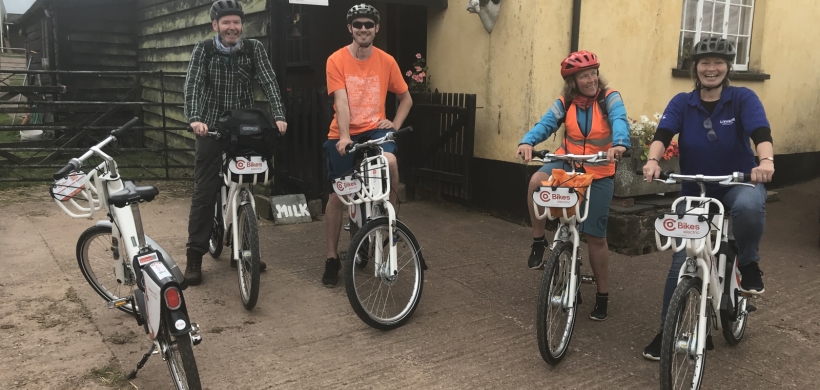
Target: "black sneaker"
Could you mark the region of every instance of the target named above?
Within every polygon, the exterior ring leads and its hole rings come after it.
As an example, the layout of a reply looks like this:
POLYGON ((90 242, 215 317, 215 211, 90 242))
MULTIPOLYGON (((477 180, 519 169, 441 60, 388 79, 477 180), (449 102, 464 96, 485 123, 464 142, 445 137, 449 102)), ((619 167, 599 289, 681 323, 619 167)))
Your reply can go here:
POLYGON ((763 293, 765 290, 762 278, 763 272, 759 269, 758 262, 752 262, 752 263, 739 267, 742 279, 740 285, 740 290, 745 293, 755 295, 763 293))
POLYGON ((660 356, 662 343, 662 333, 658 333, 649 345, 644 349, 643 354, 644 357, 649 360, 658 361, 660 360, 660 356))
POLYGON ((608 294, 606 295, 602 295, 596 292, 596 303, 594 309, 590 315, 590 319, 597 321, 603 321, 607 319, 608 294))
POLYGON ((326 261, 325 270, 322 278, 322 282, 325 286, 330 288, 335 287, 338 283, 338 273, 341 268, 341 261, 337 258, 328 258, 326 261))
POLYGON ((543 258, 546 247, 546 239, 539 241, 534 241, 531 247, 531 252, 528 261, 528 267, 533 270, 539 270, 543 269, 544 265, 544 260, 543 258))

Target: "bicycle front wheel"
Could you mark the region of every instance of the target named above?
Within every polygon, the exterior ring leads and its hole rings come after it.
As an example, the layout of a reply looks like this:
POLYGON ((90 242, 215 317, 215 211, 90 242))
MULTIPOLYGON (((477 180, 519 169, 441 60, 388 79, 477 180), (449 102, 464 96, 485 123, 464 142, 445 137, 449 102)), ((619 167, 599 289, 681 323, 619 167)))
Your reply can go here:
POLYGON ((173 336, 167 321, 163 320, 163 323, 157 337, 157 341, 161 350, 162 355, 167 364, 176 389, 179 390, 186 390, 191 389, 196 390, 201 389, 200 379, 197 366, 193 352, 192 341, 188 333, 177 336, 173 336))
POLYGON ((238 280, 241 298, 244 306, 247 310, 251 310, 256 305, 258 297, 260 281, 260 256, 258 234, 258 221, 255 211, 250 203, 240 205, 238 214, 239 244, 238 250, 239 256, 237 260, 238 280))
POLYGON ((423 286, 423 260, 420 247, 412 232, 400 221, 396 221, 396 230, 392 240, 396 243, 397 255, 397 273, 388 276, 389 249, 391 236, 387 217, 382 217, 366 222, 351 240, 345 261, 345 284, 347 295, 352 307, 361 320, 373 328, 384 330, 394 329, 403 325, 412 315, 420 302, 423 286))
POLYGON ((700 320, 701 288, 702 282, 701 278, 686 278, 679 283, 671 299, 664 326, 660 360, 660 387, 665 390, 672 389, 699 389, 702 381, 705 365, 706 349, 698 350, 697 343, 699 338, 708 336, 698 334, 698 324, 700 320))
MULTIPOLYGON (((118 262, 122 262, 125 253, 120 251, 119 245, 115 245, 112 240, 112 227, 100 226, 92 226, 84 231, 79 238, 76 247, 76 255, 79 267, 86 280, 99 295, 108 302, 132 295, 135 280, 132 275, 127 276, 125 280, 118 280, 114 271, 114 266, 119 266, 118 262)), ((134 314, 132 303, 117 307, 122 311, 129 314, 134 314)), ((127 275, 131 273, 130 267, 123 266, 127 275)))
POLYGON ((217 194, 217 200, 215 204, 215 211, 211 233, 209 241, 209 253, 212 258, 218 258, 223 250, 223 242, 225 229, 224 229, 220 194, 217 194))
POLYGON ((569 242, 558 242, 545 263, 539 294, 537 313, 537 338, 540 352, 543 359, 551 365, 557 365, 564 357, 571 339, 577 312, 577 289, 574 303, 569 307, 569 297, 573 244, 569 242))

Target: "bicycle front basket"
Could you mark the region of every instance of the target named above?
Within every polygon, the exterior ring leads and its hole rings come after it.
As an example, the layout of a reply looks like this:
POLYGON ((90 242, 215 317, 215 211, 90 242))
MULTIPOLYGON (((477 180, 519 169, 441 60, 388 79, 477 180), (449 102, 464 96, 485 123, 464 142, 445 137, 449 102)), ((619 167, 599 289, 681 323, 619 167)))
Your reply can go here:
POLYGON ((271 175, 272 169, 270 161, 261 156, 237 156, 226 159, 223 168, 223 172, 227 181, 242 184, 266 184, 272 177, 271 175))
MULTIPOLYGON (((555 168, 547 181, 542 181, 542 186, 533 193, 533 200, 537 206, 547 207, 547 215, 551 220, 561 216, 567 219, 575 215, 580 213, 580 206, 586 198, 589 187, 593 180, 593 175, 588 173, 579 173, 571 174, 562 169, 555 168)), ((582 220, 587 216, 578 215, 579 219, 582 220)))
POLYGON ((390 190, 389 174, 387 158, 381 154, 375 156, 366 158, 356 167, 346 173, 340 178, 334 180, 333 186, 334 190, 345 205, 360 204, 366 202, 371 202, 380 201, 389 196, 390 190))

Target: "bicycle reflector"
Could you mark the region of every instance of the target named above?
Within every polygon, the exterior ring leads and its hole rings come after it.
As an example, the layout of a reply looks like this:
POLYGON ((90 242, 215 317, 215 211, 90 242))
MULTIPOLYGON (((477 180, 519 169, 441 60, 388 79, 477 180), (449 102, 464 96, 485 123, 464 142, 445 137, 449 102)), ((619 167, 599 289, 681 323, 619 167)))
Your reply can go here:
POLYGON ((165 294, 165 302, 167 307, 171 310, 175 310, 180 307, 182 302, 180 290, 175 287, 170 287, 165 290, 164 296, 165 294))

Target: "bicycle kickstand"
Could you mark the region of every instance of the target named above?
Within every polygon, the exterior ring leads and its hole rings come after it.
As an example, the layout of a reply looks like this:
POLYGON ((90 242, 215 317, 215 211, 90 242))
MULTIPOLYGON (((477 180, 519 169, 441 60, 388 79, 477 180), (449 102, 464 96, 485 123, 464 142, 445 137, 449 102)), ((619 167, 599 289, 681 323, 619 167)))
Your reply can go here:
POLYGON ((154 354, 158 352, 156 349, 156 346, 153 342, 150 349, 144 354, 142 358, 138 363, 136 368, 127 375, 127 379, 135 379, 138 371, 142 368, 149 358, 154 354))

